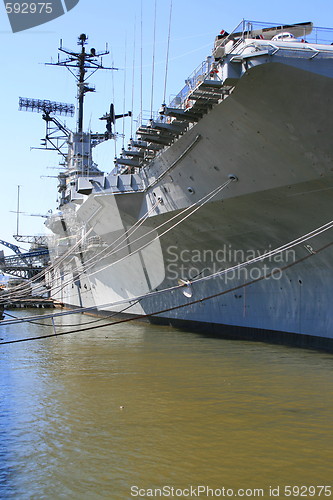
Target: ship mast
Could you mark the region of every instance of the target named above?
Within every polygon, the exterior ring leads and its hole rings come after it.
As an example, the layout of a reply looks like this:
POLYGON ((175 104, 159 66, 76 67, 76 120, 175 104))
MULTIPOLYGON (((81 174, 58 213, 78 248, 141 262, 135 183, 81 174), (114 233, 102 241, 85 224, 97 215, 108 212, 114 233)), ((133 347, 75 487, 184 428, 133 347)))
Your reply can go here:
POLYGON ((63 66, 67 68, 76 79, 78 91, 77 92, 78 107, 77 126, 77 133, 83 133, 83 120, 84 100, 86 92, 94 92, 95 88, 86 84, 91 75, 100 69, 111 70, 117 70, 117 68, 104 66, 102 60, 102 56, 109 54, 107 47, 105 51, 101 52, 96 52, 96 49, 92 48, 87 53, 85 46, 87 43, 88 38, 85 34, 81 34, 78 38, 78 44, 81 48, 80 52, 70 50, 63 48, 61 40, 59 51, 65 53, 69 57, 60 61, 59 54, 57 63, 45 63, 51 65, 63 66))
POLYGON ((85 63, 86 55, 84 44, 85 44, 86 36, 82 33, 79 38, 82 49, 81 48, 81 53, 79 57, 79 69, 78 92, 78 120, 77 127, 80 134, 83 130, 83 113, 84 101, 85 93, 89 90, 93 90, 92 88, 84 87, 85 67, 85 63))
POLYGON ((105 51, 97 52, 95 48, 86 49, 88 37, 82 33, 78 38, 79 51, 64 48, 61 40, 59 50, 67 56, 61 60, 59 53, 57 62, 46 63, 47 65, 60 66, 67 68, 74 77, 77 84, 77 122, 76 133, 70 130, 53 115, 57 114, 74 116, 74 106, 69 104, 37 99, 25 98, 20 98, 20 109, 39 112, 43 113, 42 117, 46 123, 46 134, 40 149, 55 150, 63 156, 64 160, 65 172, 61 172, 58 177, 59 181, 58 190, 61 194, 60 206, 71 200, 74 192, 74 181, 79 177, 89 176, 93 173, 97 176, 103 175, 94 162, 92 156, 92 149, 99 144, 109 139, 116 139, 118 134, 112 132, 112 127, 116 119, 127 116, 131 116, 131 112, 118 115, 114 114, 114 104, 110 105, 110 111, 99 119, 106 120, 106 131, 102 133, 83 132, 84 102, 86 92, 94 92, 95 88, 87 84, 87 80, 96 72, 101 69, 106 70, 117 70, 118 68, 103 66, 102 56, 109 54, 107 45, 105 51))

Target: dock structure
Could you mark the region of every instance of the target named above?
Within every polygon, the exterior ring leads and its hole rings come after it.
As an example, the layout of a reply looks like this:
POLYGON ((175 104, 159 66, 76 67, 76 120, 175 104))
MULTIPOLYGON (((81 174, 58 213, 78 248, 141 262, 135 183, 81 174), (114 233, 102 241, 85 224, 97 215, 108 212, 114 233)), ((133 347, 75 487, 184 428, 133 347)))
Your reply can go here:
POLYGON ((0 320, 3 319, 5 309, 24 308, 47 308, 54 307, 52 299, 42 296, 41 289, 47 290, 45 283, 45 277, 43 271, 47 266, 49 262, 49 252, 47 246, 47 240, 45 236, 25 236, 15 235, 14 238, 21 242, 29 243, 31 247, 30 251, 22 252, 19 246, 0 239, 0 245, 3 245, 15 252, 15 255, 5 256, 3 251, 0 249, 0 272, 13 277, 7 281, 7 284, 0 287, 0 320), (14 298, 11 292, 22 281, 31 287, 26 296, 19 298, 14 298), (36 287, 40 290, 37 292, 36 287), (35 291, 36 295, 32 295, 35 291))
POLYGON ((27 298, 14 299, 10 299, 4 303, 4 310, 10 309, 21 308, 54 308, 55 306, 53 299, 48 298, 34 297, 25 297, 27 298))
POLYGON ((4 256, 3 251, 0 251, 0 268, 3 273, 25 279, 32 279, 43 271, 49 262, 49 252, 47 246, 44 244, 37 247, 27 252, 22 252, 18 246, 0 239, 0 243, 15 252, 16 255, 4 256))

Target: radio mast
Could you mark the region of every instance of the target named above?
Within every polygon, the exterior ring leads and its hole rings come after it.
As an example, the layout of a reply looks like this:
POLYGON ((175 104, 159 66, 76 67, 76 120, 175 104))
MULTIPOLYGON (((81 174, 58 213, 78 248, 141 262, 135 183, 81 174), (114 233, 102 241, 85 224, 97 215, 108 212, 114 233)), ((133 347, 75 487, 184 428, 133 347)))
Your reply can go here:
POLYGON ((77 82, 77 95, 78 105, 77 128, 77 133, 82 133, 83 129, 83 116, 84 100, 86 92, 94 92, 95 88, 86 84, 87 80, 97 71, 101 69, 110 70, 116 70, 119 68, 107 67, 104 66, 102 60, 102 56, 110 54, 106 45, 106 50, 102 52, 96 52, 96 48, 91 48, 89 53, 87 52, 85 46, 87 43, 88 38, 85 34, 81 34, 78 38, 78 44, 81 48, 81 52, 77 52, 63 48, 61 39, 59 51, 69 56, 65 60, 60 60, 59 55, 57 63, 45 63, 49 65, 62 66, 67 68, 75 78, 77 82))

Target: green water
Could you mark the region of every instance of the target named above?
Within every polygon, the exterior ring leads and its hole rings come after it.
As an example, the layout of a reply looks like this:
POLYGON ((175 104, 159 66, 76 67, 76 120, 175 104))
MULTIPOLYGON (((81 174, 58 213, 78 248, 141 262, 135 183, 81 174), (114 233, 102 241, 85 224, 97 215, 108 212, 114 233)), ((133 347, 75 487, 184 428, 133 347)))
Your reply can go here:
MULTIPOLYGON (((174 498, 230 498, 232 493, 235 498, 327 498, 333 495, 333 489, 320 490, 317 486, 332 486, 333 439, 333 355, 325 353, 265 344, 225 340, 143 323, 130 323, 45 340, 0 346, 0 499, 89 499, 174 498)), ((52 328, 26 324, 0 327, 0 336, 3 340, 50 333, 52 328)), ((77 315, 57 321, 68 324, 91 321, 93 318, 77 315)), ((23 316, 27 311, 12 312, 23 316)))

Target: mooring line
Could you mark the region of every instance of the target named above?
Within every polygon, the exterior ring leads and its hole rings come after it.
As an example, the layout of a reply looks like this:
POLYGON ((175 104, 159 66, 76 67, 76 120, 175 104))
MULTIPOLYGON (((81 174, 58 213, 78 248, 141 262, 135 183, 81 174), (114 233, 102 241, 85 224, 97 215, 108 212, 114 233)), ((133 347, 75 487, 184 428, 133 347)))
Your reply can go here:
POLYGON ((273 276, 275 273, 283 271, 306 260, 333 245, 333 240, 331 242, 316 250, 316 254, 309 254, 287 265, 280 268, 275 268, 269 273, 250 281, 216 293, 211 295, 182 304, 177 305, 147 314, 135 315, 129 318, 122 319, 102 325, 98 325, 81 329, 77 329, 65 332, 61 332, 52 334, 13 340, 9 341, 0 342, 0 345, 4 345, 24 342, 37 340, 41 340, 47 338, 62 336, 100 328, 110 326, 112 326, 133 321, 140 320, 186 307, 203 302, 249 286, 253 284, 273 276))

